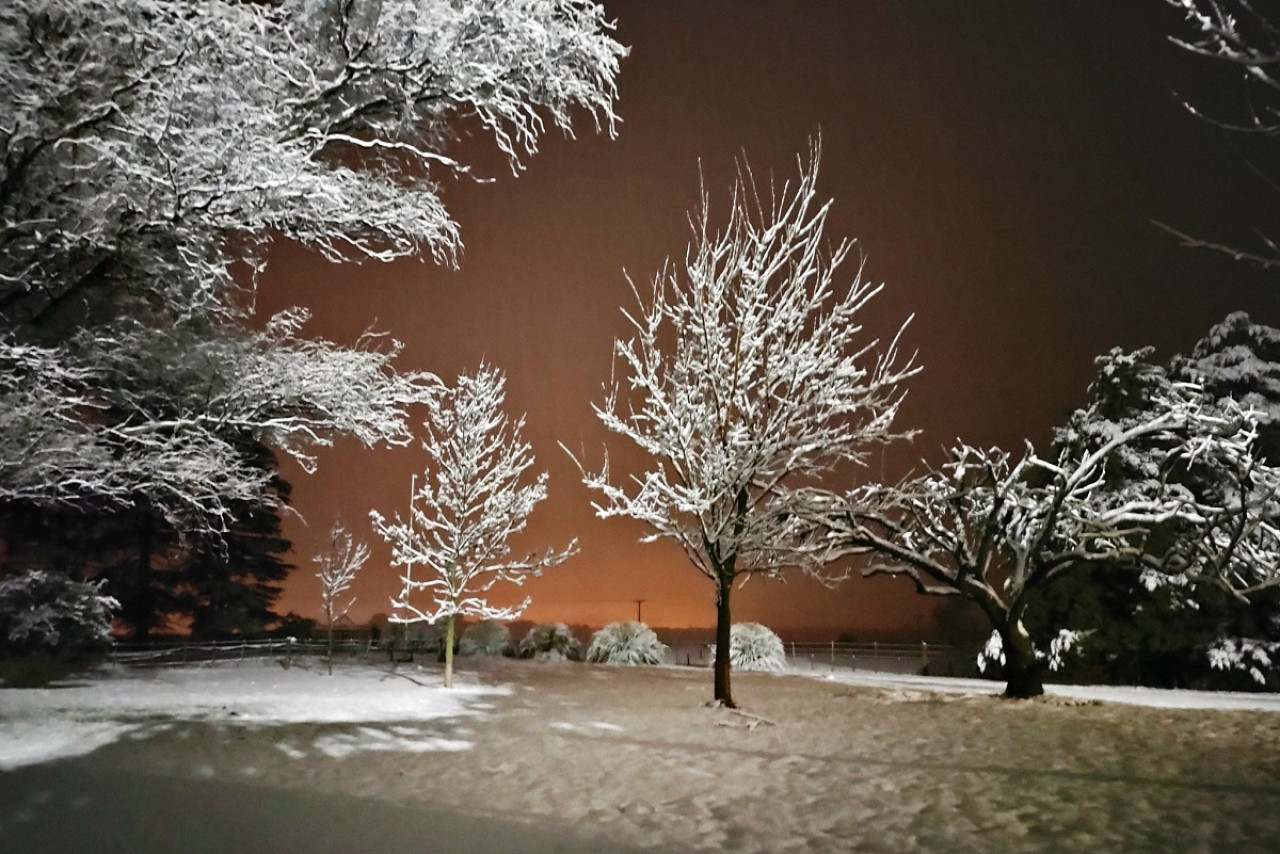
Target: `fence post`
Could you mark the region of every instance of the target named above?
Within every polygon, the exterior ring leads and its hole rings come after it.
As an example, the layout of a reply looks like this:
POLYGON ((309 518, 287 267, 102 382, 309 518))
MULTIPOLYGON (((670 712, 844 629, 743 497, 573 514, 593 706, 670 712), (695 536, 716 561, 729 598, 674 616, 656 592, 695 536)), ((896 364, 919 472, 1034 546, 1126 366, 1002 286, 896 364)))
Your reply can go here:
POLYGON ((927 674, 929 664, 928 651, 928 646, 927 641, 921 640, 922 660, 922 666, 927 674))
POLYGON ((284 665, 285 669, 291 669, 292 649, 294 638, 291 636, 286 638, 286 656, 284 665))

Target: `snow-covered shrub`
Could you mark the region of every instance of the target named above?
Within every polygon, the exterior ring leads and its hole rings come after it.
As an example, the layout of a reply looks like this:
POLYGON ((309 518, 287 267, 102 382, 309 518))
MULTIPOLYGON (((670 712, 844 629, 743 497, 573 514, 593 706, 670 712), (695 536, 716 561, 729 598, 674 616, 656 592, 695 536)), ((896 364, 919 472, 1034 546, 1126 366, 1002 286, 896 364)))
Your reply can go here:
POLYGON ((1217 670, 1246 672, 1254 682, 1261 686, 1267 686, 1267 673, 1275 674, 1277 664, 1280 659, 1280 643, 1261 640, 1238 638, 1223 638, 1216 641, 1207 651, 1211 667, 1217 670))
MULTIPOLYGON (((1063 629, 1050 641, 1048 653, 1038 648, 1034 650, 1036 659, 1045 661, 1049 670, 1056 673, 1066 665, 1070 654, 1079 654, 1085 638, 1092 634, 1094 630, 1078 631, 1063 629)), ((977 666, 980 672, 985 674, 987 667, 1004 666, 1006 662, 1003 641, 998 631, 993 630, 984 647, 977 655, 977 666)))
POLYGON ((664 659, 667 647, 659 641, 655 633, 644 623, 635 621, 614 622, 594 633, 586 654, 586 661, 618 665, 649 665, 660 664, 664 659))
POLYGON ((519 644, 518 654, 521 659, 535 658, 545 660, 560 661, 565 660, 578 661, 582 659, 581 643, 575 638, 567 626, 561 622, 533 627, 519 644))
POLYGON ((513 654, 514 648, 511 632, 507 625, 499 621, 485 620, 467 627, 461 635, 458 651, 461 656, 504 656, 513 654))
POLYGON ((110 610, 120 606, 114 598, 100 593, 100 584, 77 581, 59 574, 37 569, 0 580, 0 656, 56 655, 73 657, 106 646, 110 640, 110 610))
POLYGON ((780 671, 786 668, 785 648, 780 638, 770 629, 758 623, 752 622, 733 624, 730 634, 730 664, 735 669, 746 671, 780 671))
POLYGON ((987 667, 997 665, 1004 666, 1006 659, 1004 652, 1002 639, 998 631, 993 630, 982 650, 978 653, 976 661, 979 671, 985 674, 987 667))

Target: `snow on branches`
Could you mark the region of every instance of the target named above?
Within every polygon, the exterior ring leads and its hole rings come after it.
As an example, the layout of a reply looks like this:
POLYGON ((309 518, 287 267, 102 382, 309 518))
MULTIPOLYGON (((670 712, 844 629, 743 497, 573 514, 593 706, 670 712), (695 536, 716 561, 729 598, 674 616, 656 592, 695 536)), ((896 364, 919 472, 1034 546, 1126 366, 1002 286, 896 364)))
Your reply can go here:
MULTIPOLYGON (((1280 135, 1280 75, 1276 71, 1280 58, 1280 17, 1276 16, 1274 6, 1251 0, 1165 0, 1168 4, 1182 12, 1189 36, 1170 36, 1169 41, 1192 54, 1212 60, 1239 73, 1241 91, 1235 99, 1217 99, 1216 103, 1233 102, 1244 105, 1243 115, 1231 116, 1201 109, 1184 98, 1182 103, 1189 113, 1220 128, 1265 141, 1280 135)), ((1280 245, 1271 237, 1259 234, 1260 248, 1252 251, 1235 245, 1202 239, 1167 226, 1160 225, 1187 247, 1209 249, 1271 269, 1280 268, 1280 245)), ((1263 178, 1274 188, 1271 177, 1263 178)))
POLYGON ((462 117, 474 116, 518 169, 522 155, 534 153, 548 123, 569 132, 574 109, 583 109, 612 134, 618 61, 627 51, 609 36, 612 27, 598 5, 570 0, 515 0, 496 4, 440 0, 286 0, 275 4, 176 0, 12 0, 0 10, 0 204, 5 224, 0 241, 0 310, 11 323, 34 319, 69 292, 103 277, 145 287, 179 313, 229 307, 222 292, 232 284, 231 265, 268 232, 314 247, 334 260, 383 259, 428 253, 440 261, 452 261, 459 244, 457 229, 442 204, 436 180, 468 169, 442 152, 462 117))
MULTIPOLYGON (((792 567, 829 582, 832 550, 798 511, 797 488, 817 483, 838 465, 864 463, 869 447, 906 435, 892 426, 908 379, 916 370, 911 359, 899 360, 897 335, 885 348, 864 334, 859 313, 882 287, 864 281, 859 268, 849 279, 841 277, 853 243, 845 240, 830 248, 824 233, 831 203, 816 199, 820 146, 814 142, 795 182, 760 188, 746 163, 740 167, 725 228, 715 230, 705 189, 700 209, 691 219, 693 239, 681 261, 669 262, 645 291, 631 283, 639 308, 627 314, 635 334, 615 347, 626 377, 615 377, 595 411, 606 428, 638 446, 654 463, 644 474, 615 480, 606 461, 601 472, 584 472, 584 483, 601 494, 596 515, 630 517, 653 529, 644 541, 669 539, 679 544, 696 568, 717 585, 725 648, 728 644, 728 594, 736 578, 757 574, 776 578, 792 567)), ((726 651, 717 678, 717 699, 728 702, 726 651)))
POLYGON ((1170 36, 1171 43, 1196 55, 1228 63, 1238 68, 1247 88, 1263 96, 1247 99, 1253 109, 1244 121, 1232 121, 1206 115, 1184 100, 1185 107, 1193 113, 1230 129, 1273 135, 1280 132, 1280 113, 1274 100, 1280 92, 1280 76, 1276 75, 1275 66, 1280 59, 1280 22, 1271 20, 1251 0, 1165 0, 1169 5, 1182 11, 1191 34, 1188 38, 1170 36))
POLYGON ((510 540, 525 529, 528 517, 546 495, 546 473, 540 475, 531 483, 521 483, 525 473, 535 462, 529 445, 522 440, 523 417, 513 423, 502 410, 505 397, 505 379, 499 370, 483 364, 475 374, 460 376, 456 384, 430 403, 423 448, 427 456, 427 469, 412 495, 408 519, 390 522, 375 510, 370 513, 376 531, 393 546, 393 564, 405 567, 400 596, 393 600, 393 622, 447 621, 447 654, 450 665, 454 619, 459 616, 504 620, 516 619, 529 604, 528 598, 516 606, 491 605, 487 595, 497 583, 520 584, 576 554, 576 540, 566 550, 512 557, 510 540), (426 568, 426 577, 415 577, 415 567, 426 568), (419 601, 422 593, 430 597, 429 604, 419 601))
POLYGON ((445 151, 465 119, 488 133, 516 171, 550 126, 570 133, 576 111, 612 136, 618 62, 625 53, 598 4, 576 0, 283 0, 271 3, 200 0, 13 0, 0 5, 0 392, 4 422, 0 450, 0 499, 95 506, 136 496, 192 515, 192 524, 217 529, 229 503, 268 496, 233 447, 247 437, 272 442, 307 466, 313 449, 341 432, 367 443, 407 440, 406 405, 420 401, 425 378, 394 376, 387 354, 363 340, 353 348, 296 339, 301 313, 286 313, 261 334, 248 331, 256 281, 272 240, 292 240, 338 262, 421 256, 452 264, 460 247, 458 229, 441 202, 439 181, 470 170, 445 151), (184 388, 178 376, 202 380, 184 388))
POLYGON ((70 504, 87 501, 123 504, 142 493, 172 519, 182 518, 190 529, 222 530, 233 503, 269 501, 271 472, 251 463, 236 446, 241 440, 270 441, 310 471, 316 448, 329 445, 336 434, 351 435, 367 446, 409 443, 407 420, 411 407, 433 399, 440 385, 432 374, 397 372, 392 365, 401 345, 368 335, 351 348, 297 336, 308 314, 297 309, 275 317, 261 333, 227 329, 215 336, 185 323, 162 329, 124 320, 113 328, 81 333, 58 348, 0 344, 0 499, 70 504))

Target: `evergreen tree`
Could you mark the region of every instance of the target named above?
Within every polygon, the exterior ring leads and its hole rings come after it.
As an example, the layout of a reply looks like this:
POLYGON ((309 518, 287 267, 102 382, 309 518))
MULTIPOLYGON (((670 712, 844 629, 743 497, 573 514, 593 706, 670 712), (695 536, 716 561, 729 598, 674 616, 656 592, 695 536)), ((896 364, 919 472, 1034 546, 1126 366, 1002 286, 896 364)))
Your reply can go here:
MULTIPOLYGON (((1046 637, 1067 626, 1088 632, 1076 655, 1068 659, 1060 675, 1064 680, 1100 681, 1161 687, 1242 688, 1259 681, 1214 669, 1207 654, 1222 637, 1254 638, 1268 644, 1280 641, 1280 589, 1264 589, 1245 600, 1225 590, 1201 583, 1196 590, 1147 586, 1139 577, 1091 568, 1061 577, 1027 616, 1028 627, 1046 637)), ((1162 385, 1187 381, 1199 385, 1212 400, 1232 400, 1255 411, 1258 424, 1257 455, 1273 465, 1280 460, 1280 330, 1252 322, 1244 312, 1235 312, 1216 325, 1185 355, 1174 356, 1167 368, 1138 359, 1095 383, 1095 399, 1110 423, 1097 427, 1103 435, 1111 426, 1142 418, 1162 385)), ((1163 436, 1135 446, 1109 469, 1107 487, 1118 490, 1143 478, 1151 461, 1167 453, 1169 440, 1163 436)), ((1172 475, 1183 488, 1203 497, 1230 491, 1229 473, 1208 463, 1183 467, 1172 475)), ((1059 432, 1059 444, 1085 433, 1070 428, 1059 432)), ((1277 675, 1258 672, 1270 682, 1277 675)), ((1150 349, 1137 354, 1149 358, 1150 349)))
MULTIPOLYGON (((284 559, 292 544, 282 536, 280 512, 277 507, 288 503, 292 487, 276 473, 271 482, 276 501, 271 505, 247 502, 234 509, 234 519, 221 537, 205 532, 196 534, 181 571, 180 611, 190 618, 191 632, 194 637, 218 639, 261 632, 279 617, 270 609, 282 592, 282 584, 294 566, 284 559)), ((275 457, 267 447, 258 444, 255 457, 260 464, 275 470, 275 457)))

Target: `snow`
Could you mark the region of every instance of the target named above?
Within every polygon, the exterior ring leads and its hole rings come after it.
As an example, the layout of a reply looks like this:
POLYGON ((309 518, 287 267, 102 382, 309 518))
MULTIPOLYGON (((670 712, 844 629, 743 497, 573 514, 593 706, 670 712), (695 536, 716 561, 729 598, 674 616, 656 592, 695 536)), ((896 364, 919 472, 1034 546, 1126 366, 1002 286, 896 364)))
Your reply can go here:
MULTIPOLYGON (((388 722, 407 724, 477 714, 471 703, 485 696, 506 693, 505 688, 464 683, 444 690, 437 675, 418 671, 390 672, 373 668, 337 669, 332 677, 298 666, 286 670, 273 660, 229 666, 199 666, 147 671, 113 670, 101 677, 46 689, 0 689, 0 770, 88 753, 145 727, 154 732, 156 717, 244 725, 270 725, 294 723, 362 723, 355 735, 329 736, 318 741, 314 748, 329 756, 342 756, 358 750, 460 750, 471 746, 467 742, 405 727, 374 730, 367 725, 388 722)), ((290 745, 285 754, 301 749, 290 745)))
MULTIPOLYGON (((85 754, 126 738, 143 739, 186 721, 257 727, 290 724, 356 724, 347 730, 321 733, 304 741, 296 730, 282 728, 276 747, 284 757, 299 760, 318 755, 339 758, 366 751, 412 753, 468 751, 476 747, 475 734, 450 720, 488 713, 495 707, 485 699, 510 693, 510 688, 465 682, 445 690, 437 673, 414 670, 391 672, 374 668, 339 668, 331 678, 316 670, 296 666, 287 670, 274 662, 248 662, 238 665, 197 666, 147 671, 109 670, 97 678, 46 689, 0 689, 0 771, 85 754), (450 721, 447 732, 440 731, 439 721, 450 721)), ((1205 692, 1110 686, 1046 685, 1050 697, 1172 709, 1280 711, 1280 694, 1205 692)), ((1004 690, 1001 682, 852 671, 828 673, 793 673, 878 689, 991 696, 1004 690)), ((607 721, 548 721, 551 730, 587 735, 623 732, 623 728, 607 721)))
POLYGON ((556 721, 549 724, 549 728, 560 731, 582 734, 597 734, 601 732, 619 733, 624 732, 624 728, 614 723, 599 721, 593 721, 581 724, 563 721, 556 721))
MULTIPOLYGON (((1047 696, 1069 699, 1171 709, 1280 712, 1280 694, 1268 693, 1220 692, 1151 688, 1131 686, 1045 684, 1047 696)), ((852 670, 826 673, 795 671, 799 675, 811 676, 856 686, 977 695, 1003 693, 1004 682, 978 679, 921 676, 852 670)))

